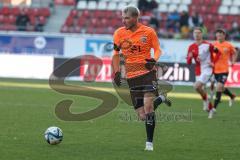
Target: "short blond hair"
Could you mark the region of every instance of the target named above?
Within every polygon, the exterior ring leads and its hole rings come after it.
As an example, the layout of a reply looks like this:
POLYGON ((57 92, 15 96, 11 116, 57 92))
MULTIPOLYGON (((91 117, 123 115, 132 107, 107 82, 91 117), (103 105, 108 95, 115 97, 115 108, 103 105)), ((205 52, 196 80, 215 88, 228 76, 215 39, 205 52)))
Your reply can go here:
POLYGON ((137 7, 132 5, 127 5, 129 6, 124 7, 122 11, 122 13, 126 13, 125 14, 129 12, 132 17, 139 17, 140 16, 140 12, 138 8, 137 7))

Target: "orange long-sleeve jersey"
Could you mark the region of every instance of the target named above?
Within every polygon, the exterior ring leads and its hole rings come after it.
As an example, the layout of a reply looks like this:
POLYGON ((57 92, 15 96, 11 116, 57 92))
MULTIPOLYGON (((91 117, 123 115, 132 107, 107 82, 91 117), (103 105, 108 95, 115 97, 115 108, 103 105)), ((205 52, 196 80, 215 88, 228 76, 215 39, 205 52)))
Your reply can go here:
POLYGON ((220 54, 217 59, 214 65, 214 73, 228 73, 229 62, 231 57, 236 51, 233 45, 229 42, 225 41, 221 43, 217 41, 212 44, 219 50, 220 54))
MULTIPOLYGON (((113 39, 114 39, 114 44, 120 48, 121 52, 121 54, 123 54, 125 61, 126 73, 126 77, 129 78, 133 78, 144 74, 148 72, 150 71, 145 68, 145 63, 146 63, 145 59, 147 59, 151 58, 151 54, 150 52, 152 47, 154 50, 154 58, 157 62, 161 54, 161 51, 159 41, 155 31, 151 28, 146 26, 139 23, 138 24, 138 29, 134 32, 128 30, 124 27, 119 28, 115 31, 113 39)), ((114 51, 114 55, 119 54, 119 51, 115 50, 114 51)))

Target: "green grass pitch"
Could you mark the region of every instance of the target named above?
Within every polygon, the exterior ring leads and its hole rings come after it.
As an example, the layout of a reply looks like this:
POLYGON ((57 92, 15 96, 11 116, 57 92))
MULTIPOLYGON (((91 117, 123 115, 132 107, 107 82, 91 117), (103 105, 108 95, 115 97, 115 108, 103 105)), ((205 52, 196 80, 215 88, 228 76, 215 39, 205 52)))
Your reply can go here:
MULTIPOLYGON (((93 108, 101 101, 79 96, 64 95, 47 88, 35 87, 21 86, 21 84, 29 84, 33 86, 37 83, 47 86, 47 81, 0 79, 0 160, 95 160, 179 160, 237 160, 240 156, 240 104, 238 100, 230 109, 226 100, 222 101, 215 116, 212 120, 207 119, 207 113, 202 110, 202 103, 200 99, 172 98, 173 106, 169 108, 163 105, 157 110, 162 117, 156 126, 153 152, 148 152, 144 151, 145 143, 145 128, 143 123, 136 120, 134 110, 130 107, 121 101, 116 109, 109 113, 99 118, 84 122, 67 122, 58 119, 54 113, 55 104, 64 99, 73 99, 74 103, 71 109, 75 113, 93 108), (44 139, 43 132, 50 126, 59 126, 63 131, 64 137, 63 141, 60 145, 52 146, 46 143, 44 139), (189 119, 174 119, 172 115, 178 115, 192 115, 189 119), (1 85, 5 83, 13 84, 15 85, 1 85), (131 115, 131 119, 125 117, 131 115)), ((192 87, 175 86, 172 92, 173 94, 177 92, 195 93, 192 87)), ((111 84, 101 83, 97 83, 93 85, 100 87, 111 87, 111 84)), ((239 89, 230 89, 239 95, 240 95, 239 89)))

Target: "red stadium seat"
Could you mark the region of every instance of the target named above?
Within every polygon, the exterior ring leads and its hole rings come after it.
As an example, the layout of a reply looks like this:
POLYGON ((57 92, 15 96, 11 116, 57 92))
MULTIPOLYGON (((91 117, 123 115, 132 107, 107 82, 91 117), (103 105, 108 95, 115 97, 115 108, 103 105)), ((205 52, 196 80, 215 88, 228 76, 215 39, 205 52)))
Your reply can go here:
POLYGON ((66 20, 65 23, 65 25, 70 26, 74 25, 73 24, 73 18, 69 16, 66 20))
POLYGON ((83 18, 84 17, 89 17, 87 18, 91 17, 91 15, 89 11, 87 10, 83 10, 82 13, 83 18))
POLYGON ((95 32, 95 28, 92 27, 88 27, 86 31, 86 33, 90 34, 94 34, 95 32))
POLYGON ((20 13, 20 8, 18 7, 13 7, 11 10, 11 14, 15 16, 19 15, 20 13))
POLYGON ((209 6, 209 10, 208 8, 210 14, 217 14, 218 10, 218 6, 214 5, 209 6))
POLYGON ((78 10, 74 9, 72 11, 71 9, 70 16, 73 17, 77 17, 78 15, 78 10))
POLYGON ((39 16, 40 14, 40 12, 38 8, 27 8, 27 12, 29 16, 39 16))
POLYGON ((0 24, 4 22, 4 15, 0 15, 0 24))
POLYGON ((6 15, 6 16, 10 14, 10 8, 8 7, 2 7, 0 10, 0 14, 6 15))
POLYGON ((11 24, 15 24, 16 22, 16 16, 12 15, 9 15, 9 23, 11 24))
POLYGON ((101 19, 101 24, 102 26, 106 26, 107 24, 108 19, 104 18, 101 19))
POLYGON ((32 10, 32 14, 35 16, 39 16, 40 15, 40 11, 39 8, 33 8, 29 9, 32 10))
POLYGON ((39 19, 39 24, 44 25, 46 24, 46 18, 44 16, 40 16, 39 19))
POLYGON ((81 33, 81 27, 77 26, 74 26, 74 33, 81 33))
POLYGON ((9 16, 4 16, 3 20, 3 24, 10 24, 9 16))
POLYGON ((85 18, 79 18, 78 21, 78 26, 82 27, 86 25, 87 19, 85 18))
POLYGON ((236 16, 233 15, 228 15, 226 18, 228 23, 230 23, 230 24, 234 21, 234 17, 236 16))
POLYGON ((99 23, 98 20, 99 19, 93 18, 92 18, 90 22, 90 25, 93 27, 97 27, 99 23))
POLYGON ((49 17, 51 14, 50 9, 47 7, 43 7, 45 8, 40 8, 39 10, 39 14, 40 16, 49 17))
POLYGON ((94 17, 101 18, 105 16, 103 11, 99 10, 95 10, 94 13, 94 17))
POLYGON ((75 5, 75 2, 77 1, 73 0, 64 0, 64 5, 75 5))
POLYGON ((63 25, 61 28, 61 32, 63 33, 67 33, 68 31, 68 26, 67 25, 63 25))

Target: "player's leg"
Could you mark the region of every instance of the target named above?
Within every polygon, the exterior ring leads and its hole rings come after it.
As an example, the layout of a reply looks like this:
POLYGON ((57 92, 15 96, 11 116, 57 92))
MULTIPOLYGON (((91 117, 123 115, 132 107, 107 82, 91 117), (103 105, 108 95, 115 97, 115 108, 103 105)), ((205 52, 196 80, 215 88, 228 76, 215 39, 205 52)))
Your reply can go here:
POLYGON ((218 82, 216 88, 216 97, 214 101, 214 106, 212 106, 216 109, 218 105, 221 100, 222 93, 224 89, 224 84, 220 82, 218 82))
POLYGON ((217 82, 216 88, 216 92, 213 108, 209 111, 209 115, 208 118, 212 118, 214 113, 216 112, 217 107, 221 100, 222 93, 224 89, 224 85, 227 79, 227 75, 229 74, 226 73, 222 73, 224 74, 215 74, 215 78, 217 82))
POLYGON ((145 121, 146 133, 147 135, 146 146, 145 150, 153 151, 153 140, 155 125, 155 116, 153 102, 157 95, 158 95, 157 88, 155 85, 156 81, 157 81, 156 77, 156 73, 157 72, 153 71, 144 76, 142 80, 142 84, 144 84, 144 109, 146 118, 145 121))
MULTIPOLYGON (((162 86, 159 83, 157 76, 156 71, 153 71, 151 75, 150 73, 151 78, 149 79, 153 81, 150 83, 154 86, 152 87, 155 88, 155 92, 156 96, 153 101, 153 106, 155 111, 158 107, 159 106, 163 103, 164 103, 169 107, 170 107, 172 103, 171 103, 170 99, 167 98, 167 94, 162 92, 161 89, 165 87, 166 89, 166 86, 162 86)), ((166 85, 166 83, 164 84, 166 85)))
POLYGON ((216 90, 216 95, 214 103, 214 106, 212 106, 216 109, 218 105, 221 100, 221 97, 224 90, 224 85, 227 80, 228 74, 229 73, 221 73, 219 74, 215 74, 216 79, 217 83, 216 90))
POLYGON ((145 121, 146 117, 144 107, 143 105, 142 107, 140 107, 136 109, 135 110, 137 114, 139 119, 143 121, 145 121))
POLYGON ((149 150, 152 151, 153 149, 153 140, 155 125, 155 121, 156 119, 153 105, 153 101, 155 97, 155 94, 150 92, 148 92, 144 94, 144 109, 146 117, 145 121, 146 131, 147 135, 146 146, 145 150, 149 150))
POLYGON ((205 91, 205 87, 207 83, 210 79, 211 78, 211 74, 208 73, 210 72, 205 72, 207 73, 202 73, 201 75, 196 77, 195 89, 200 95, 203 101, 203 109, 204 111, 208 111, 210 106, 211 106, 211 102, 209 102, 206 90, 205 91))
POLYGON ((146 134, 147 136, 145 150, 152 151, 153 149, 153 138, 155 126, 155 115, 153 107, 153 100, 155 96, 154 94, 150 93, 145 93, 147 94, 143 97, 142 98, 138 97, 138 101, 137 105, 135 102, 135 110, 137 113, 140 120, 145 121, 146 134))
POLYGON ((212 75, 210 81, 210 99, 212 102, 214 95, 215 80, 214 75, 212 75))
POLYGON ((229 104, 230 108, 233 104, 234 100, 236 97, 236 95, 232 93, 231 92, 228 88, 225 87, 223 93, 228 96, 230 97, 229 104))
MULTIPOLYGON (((143 121, 145 121, 146 133, 147 137, 146 148, 144 149, 149 150, 153 150, 152 140, 154 128, 155 128, 155 121, 153 126, 149 126, 148 123, 152 123, 150 121, 152 116, 151 116, 150 112, 153 112, 153 98, 155 98, 155 95, 152 95, 145 99, 144 96, 146 92, 146 88, 145 85, 149 83, 145 81, 149 79, 145 76, 140 76, 142 77, 135 78, 127 81, 130 89, 130 92, 132 103, 139 118, 140 119, 143 121), (151 106, 149 107, 144 107, 146 106, 151 106), (146 113, 147 111, 147 115, 146 113), (148 141, 149 139, 149 143, 148 141)), ((154 120, 155 120, 155 116, 153 116, 154 120)))
POLYGON ((208 100, 206 91, 204 89, 204 84, 202 82, 198 81, 194 84, 196 85, 194 86, 196 91, 199 93, 203 101, 203 110, 205 110, 205 112, 208 108, 208 100))

